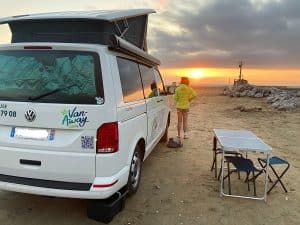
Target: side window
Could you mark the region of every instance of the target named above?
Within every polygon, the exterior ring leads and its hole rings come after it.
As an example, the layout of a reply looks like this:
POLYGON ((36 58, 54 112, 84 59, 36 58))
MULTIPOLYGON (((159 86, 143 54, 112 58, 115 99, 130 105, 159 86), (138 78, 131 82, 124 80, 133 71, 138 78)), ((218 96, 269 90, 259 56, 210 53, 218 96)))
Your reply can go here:
POLYGON ((160 94, 161 93, 165 91, 164 85, 160 74, 155 68, 154 70, 155 78, 157 83, 157 87, 160 94))
POLYGON ((117 61, 122 89, 123 94, 124 102, 130 102, 139 100, 144 99, 143 89, 142 86, 140 74, 138 66, 138 64, 132 61, 122 58, 117 57, 117 61))
POLYGON ((140 67, 141 75, 144 89, 144 93, 146 98, 151 98, 157 96, 158 96, 158 91, 156 82, 153 68, 145 66, 146 65, 139 65, 140 67))

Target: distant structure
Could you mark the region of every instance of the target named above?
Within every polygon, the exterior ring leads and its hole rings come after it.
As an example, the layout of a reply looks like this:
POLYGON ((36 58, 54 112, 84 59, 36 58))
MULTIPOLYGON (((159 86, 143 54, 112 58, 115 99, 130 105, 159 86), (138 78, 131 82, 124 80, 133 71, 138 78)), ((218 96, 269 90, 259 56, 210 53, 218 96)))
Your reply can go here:
POLYGON ((240 70, 239 79, 240 80, 242 80, 242 70, 243 62, 241 61, 239 65, 240 70))
POLYGON ((172 82, 172 84, 171 85, 167 85, 166 87, 168 92, 174 94, 175 92, 175 90, 177 87, 178 86, 176 82, 172 82))
POLYGON ((235 79, 234 82, 234 86, 237 86, 244 85, 248 84, 248 81, 243 78, 242 69, 243 65, 243 61, 241 60, 239 64, 240 73, 239 74, 239 79, 235 79))

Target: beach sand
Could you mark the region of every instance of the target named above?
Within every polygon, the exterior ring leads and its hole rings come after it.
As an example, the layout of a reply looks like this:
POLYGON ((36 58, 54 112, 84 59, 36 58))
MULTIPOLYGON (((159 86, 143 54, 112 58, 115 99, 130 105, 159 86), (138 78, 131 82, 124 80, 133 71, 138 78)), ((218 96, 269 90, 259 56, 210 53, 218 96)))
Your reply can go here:
MULTIPOLYGON (((127 200, 125 209, 115 217, 111 224, 116 225, 136 224, 141 225, 177 225, 187 224, 234 225, 238 224, 293 225, 300 224, 300 114, 300 110, 283 112, 275 110, 263 100, 246 98, 232 98, 220 95, 222 88, 198 88, 199 97, 193 102, 189 117, 190 133, 190 139, 184 141, 184 147, 177 150, 167 148, 165 144, 159 144, 143 165, 142 181, 138 192, 127 200), (273 148, 273 154, 284 158, 291 163, 291 168, 283 179, 289 192, 285 193, 278 184, 268 196, 268 202, 223 197, 219 195, 219 183, 214 177, 214 173, 210 171, 212 159, 213 128, 247 129, 253 132, 273 148), (262 112, 242 112, 233 109, 240 105, 248 107, 262 107, 262 112)), ((11 224, 73 224, 100 224, 86 218, 86 200, 80 200, 44 197, 10 192, 0 191, 0 224, 6 225, 11 224)), ((232 178, 232 192, 248 194, 247 185, 233 173, 232 178)), ((172 103, 172 115, 169 136, 176 136, 176 111, 172 103)), ((259 178, 257 183, 259 194, 261 194, 263 179, 259 178)), ((254 159, 262 155, 250 155, 254 159)), ((246 177, 242 173, 242 178, 246 177)))

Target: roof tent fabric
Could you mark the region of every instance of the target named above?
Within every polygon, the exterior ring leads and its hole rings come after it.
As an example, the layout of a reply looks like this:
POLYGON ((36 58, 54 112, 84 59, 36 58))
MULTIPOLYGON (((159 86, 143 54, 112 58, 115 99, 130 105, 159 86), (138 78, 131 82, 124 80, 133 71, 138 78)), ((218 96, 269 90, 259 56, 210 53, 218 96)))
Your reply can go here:
POLYGON ((140 16, 134 17, 127 19, 127 24, 122 20, 115 21, 113 22, 105 20, 81 19, 83 18, 75 19, 70 19, 66 18, 62 19, 42 19, 24 20, 8 21, 12 34, 12 43, 29 42, 50 42, 73 43, 82 43, 97 44, 110 45, 110 37, 112 34, 120 36, 120 31, 125 30, 127 25, 129 27, 122 38, 141 49, 147 50, 146 38, 147 32, 147 21, 148 15, 144 15, 140 16))

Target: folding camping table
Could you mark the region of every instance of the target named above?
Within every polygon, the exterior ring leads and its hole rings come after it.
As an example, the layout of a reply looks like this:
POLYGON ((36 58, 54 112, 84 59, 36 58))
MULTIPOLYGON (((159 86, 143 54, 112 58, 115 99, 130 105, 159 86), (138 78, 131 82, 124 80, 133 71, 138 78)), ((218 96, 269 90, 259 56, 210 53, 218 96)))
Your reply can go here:
POLYGON ((272 148, 264 142, 253 133, 249 131, 245 130, 240 130, 218 129, 214 129, 214 140, 220 143, 222 151, 222 166, 220 188, 220 196, 224 196, 241 198, 261 200, 267 200, 268 179, 268 175, 269 159, 272 152, 272 148), (266 167, 265 176, 265 182, 264 195, 261 197, 255 197, 236 195, 232 195, 224 193, 223 187, 224 187, 224 152, 244 152, 246 153, 251 152, 262 153, 266 154, 267 163, 266 167))

